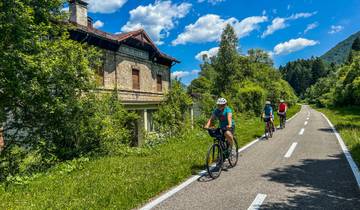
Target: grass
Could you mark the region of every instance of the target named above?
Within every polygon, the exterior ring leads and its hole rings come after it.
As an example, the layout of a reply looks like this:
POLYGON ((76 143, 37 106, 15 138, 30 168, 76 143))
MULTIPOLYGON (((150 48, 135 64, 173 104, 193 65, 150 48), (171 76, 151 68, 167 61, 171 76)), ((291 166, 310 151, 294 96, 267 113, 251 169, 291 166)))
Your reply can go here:
MULTIPOLYGON (((38 176, 27 184, 23 185, 10 185, 5 192, 4 186, 0 186, 0 209, 131 209, 140 206, 156 195, 180 183, 193 174, 195 174, 204 169, 204 160, 206 151, 211 144, 211 139, 206 132, 199 130, 195 130, 188 133, 181 138, 173 139, 166 143, 143 153, 135 154, 124 157, 106 157, 100 158, 83 163, 79 169, 74 170, 67 172, 58 167, 44 174, 38 176)), ((250 117, 245 115, 240 115, 237 119, 237 136, 241 147, 252 140, 256 137, 262 135, 264 125, 259 118, 250 117)), ((289 110, 289 118, 301 108, 297 105, 289 110)))
POLYGON ((358 166, 360 166, 360 107, 346 107, 342 108, 326 108, 316 109, 325 114, 334 125, 339 132, 345 143, 350 151, 351 154, 358 166))

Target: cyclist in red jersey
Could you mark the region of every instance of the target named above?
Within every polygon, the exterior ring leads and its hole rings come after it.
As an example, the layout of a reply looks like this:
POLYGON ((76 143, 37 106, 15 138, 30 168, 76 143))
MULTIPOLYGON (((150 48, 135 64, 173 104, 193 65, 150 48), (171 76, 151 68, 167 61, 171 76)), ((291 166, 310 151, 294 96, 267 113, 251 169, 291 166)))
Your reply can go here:
POLYGON ((279 117, 280 115, 284 117, 286 121, 287 104, 283 101, 285 100, 281 99, 280 102, 280 104, 278 106, 278 113, 279 117))

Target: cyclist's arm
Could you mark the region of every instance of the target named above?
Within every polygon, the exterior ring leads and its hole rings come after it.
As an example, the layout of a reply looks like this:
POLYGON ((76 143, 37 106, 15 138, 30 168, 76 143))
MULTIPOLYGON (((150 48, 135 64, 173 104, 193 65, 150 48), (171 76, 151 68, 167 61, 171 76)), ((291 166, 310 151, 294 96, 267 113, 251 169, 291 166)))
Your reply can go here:
POLYGON ((228 127, 227 125, 228 128, 232 127, 232 113, 231 112, 227 114, 228 122, 228 127))
POLYGON ((205 126, 203 127, 208 128, 209 128, 211 124, 211 123, 215 118, 215 117, 213 114, 209 119, 205 126))

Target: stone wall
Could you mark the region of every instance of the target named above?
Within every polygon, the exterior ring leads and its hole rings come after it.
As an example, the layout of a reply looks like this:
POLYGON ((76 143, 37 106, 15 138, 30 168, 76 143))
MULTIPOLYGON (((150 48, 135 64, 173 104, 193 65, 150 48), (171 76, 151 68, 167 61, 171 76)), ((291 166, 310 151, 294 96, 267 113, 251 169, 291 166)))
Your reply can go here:
POLYGON ((151 62, 151 61, 124 54, 119 52, 104 51, 104 89, 118 89, 119 93, 120 99, 124 100, 145 101, 158 101, 163 99, 163 95, 169 90, 170 84, 170 72, 169 67, 151 62), (132 87, 132 72, 133 68, 139 70, 140 84, 140 89, 135 91, 132 87), (162 92, 157 91, 157 75, 161 75, 162 79, 162 92))

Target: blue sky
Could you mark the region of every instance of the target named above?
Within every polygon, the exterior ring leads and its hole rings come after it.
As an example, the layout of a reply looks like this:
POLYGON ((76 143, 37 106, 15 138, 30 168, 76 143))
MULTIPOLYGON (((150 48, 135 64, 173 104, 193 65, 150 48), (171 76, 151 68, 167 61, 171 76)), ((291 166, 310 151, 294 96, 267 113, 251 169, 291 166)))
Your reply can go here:
POLYGON ((221 31, 225 23, 232 23, 239 37, 239 43, 242 54, 251 48, 261 48, 272 54, 276 67, 292 60, 314 56, 320 56, 340 41, 360 30, 360 0, 254 0, 250 1, 244 0, 173 0, 169 1, 147 0, 87 0, 89 4, 89 15, 97 22, 95 26, 104 31, 112 33, 124 32, 141 28, 145 29, 162 51, 180 60, 181 64, 175 65, 172 69, 173 74, 181 78, 185 84, 189 84, 191 80, 197 77, 200 62, 196 57, 200 52, 208 53, 211 48, 211 56, 215 53, 221 31))

